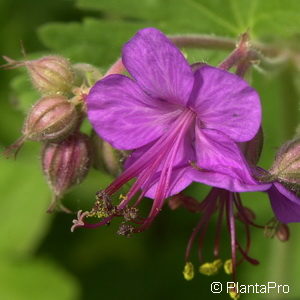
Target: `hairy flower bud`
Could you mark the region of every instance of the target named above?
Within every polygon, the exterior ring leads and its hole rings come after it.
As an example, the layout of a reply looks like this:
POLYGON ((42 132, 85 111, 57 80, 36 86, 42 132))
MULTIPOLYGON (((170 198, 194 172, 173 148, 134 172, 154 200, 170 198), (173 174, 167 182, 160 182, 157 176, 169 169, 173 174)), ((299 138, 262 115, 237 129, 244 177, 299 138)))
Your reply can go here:
POLYGON ((286 186, 286 187, 295 192, 299 192, 300 188, 300 139, 295 139, 284 144, 279 150, 274 161, 273 165, 269 171, 271 177, 277 180, 286 186))
POLYGON ((47 95, 66 94, 70 93, 72 89, 74 81, 74 73, 71 65, 69 61, 65 58, 61 56, 55 55, 49 55, 36 60, 31 60, 20 62, 11 59, 7 57, 3 58, 9 63, 3 67, 12 68, 21 66, 25 66, 29 72, 32 82, 36 89, 40 91, 43 95, 47 95))
POLYGON ((109 143, 99 138, 94 131, 92 134, 92 140, 94 156, 95 160, 94 161, 95 168, 99 169, 103 169, 113 176, 118 176, 123 168, 123 163, 126 157, 127 157, 127 153, 124 151, 117 150, 112 147, 109 143))
POLYGON ((97 81, 101 79, 102 75, 99 70, 99 69, 95 67, 92 65, 84 63, 79 63, 72 66, 75 74, 75 85, 78 86, 84 85, 88 87, 89 87, 95 84, 96 82, 97 81))
POLYGON ((15 143, 8 147, 4 153, 7 157, 12 153, 16 154, 23 144, 25 140, 40 141, 59 141, 65 138, 75 130, 80 123, 80 115, 75 105, 68 101, 68 99, 62 96, 48 96, 41 99, 32 107, 25 121, 22 131, 22 137, 18 139, 15 143))
POLYGON ((34 105, 29 113, 24 125, 23 130, 23 134, 26 138, 31 140, 38 141, 60 140, 64 138, 68 135, 75 129, 78 124, 79 119, 79 115, 77 111, 75 106, 71 103, 65 97, 61 96, 49 96, 41 99, 34 105))
POLYGON ((89 138, 87 135, 80 133, 76 133, 59 143, 46 143, 42 152, 42 163, 43 171, 54 194, 54 199, 50 206, 48 211, 51 212, 56 206, 58 201, 68 189, 75 185, 80 184, 88 173, 91 163, 91 158, 89 138))

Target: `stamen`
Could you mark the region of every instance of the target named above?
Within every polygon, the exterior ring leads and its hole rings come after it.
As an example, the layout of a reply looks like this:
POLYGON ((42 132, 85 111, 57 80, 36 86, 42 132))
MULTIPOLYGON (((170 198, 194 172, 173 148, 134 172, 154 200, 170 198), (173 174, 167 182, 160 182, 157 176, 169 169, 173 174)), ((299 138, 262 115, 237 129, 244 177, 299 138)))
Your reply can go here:
MULTIPOLYGON (((199 223, 197 225, 194 229, 189 239, 185 254, 185 260, 187 261, 190 255, 190 253, 196 237, 199 232, 204 224, 210 219, 211 215, 212 214, 207 214, 209 215, 204 215, 204 217, 200 219, 199 223)), ((199 204, 203 207, 201 207, 201 210, 206 210, 211 205, 216 202, 216 200, 219 195, 219 190, 215 188, 212 188, 209 193, 204 200, 199 204)))
POLYGON ((209 262, 202 264, 199 268, 199 272, 204 275, 210 276, 214 275, 218 273, 223 264, 221 260, 222 259, 218 259, 209 264, 209 262))
POLYGON ((250 263, 254 265, 258 265, 259 263, 259 261, 248 256, 247 254, 242 248, 238 242, 237 244, 238 248, 241 253, 246 260, 250 263))
POLYGON ((134 227, 131 225, 124 223, 123 222, 120 226, 118 231, 116 232, 120 235, 126 236, 127 237, 131 237, 133 232, 134 232, 134 227))
MULTIPOLYGON (((184 109, 174 124, 159 140, 128 168, 109 186, 104 191, 100 191, 97 195, 97 200, 94 207, 87 216, 105 217, 106 219, 96 224, 88 224, 84 223, 84 227, 92 227, 101 226, 116 216, 120 216, 124 217, 125 221, 131 221, 141 226, 137 227, 130 227, 130 233, 135 232, 140 232, 148 228, 161 209, 165 200, 169 195, 171 177, 175 159, 180 145, 185 137, 185 133, 194 121, 196 115, 191 109, 184 109), (138 210, 136 208, 153 184, 154 178, 159 175, 155 197, 152 206, 147 218, 138 218, 138 210), (121 202, 116 206, 112 205, 111 196, 116 192, 125 184, 133 178, 137 178, 129 190, 126 196, 122 197, 121 202), (139 197, 132 207, 128 206, 130 202, 139 192, 139 197)), ((122 234, 128 229, 127 224, 125 229, 124 225, 118 232, 122 234)))
POLYGON ((183 272, 183 274, 184 278, 188 281, 193 279, 194 277, 194 267, 192 263, 190 262, 186 262, 183 272))
POLYGON ((221 232, 223 219, 225 203, 224 201, 220 201, 220 205, 218 219, 216 228, 216 232, 214 246, 214 253, 215 257, 218 257, 219 255, 220 250, 220 246, 221 232))
POLYGON ((233 280, 236 281, 235 279, 236 275, 236 234, 235 221, 233 211, 233 193, 229 192, 229 197, 227 203, 227 213, 229 228, 230 235, 231 241, 231 250, 232 262, 232 266, 233 280))
POLYGON ((233 272, 233 266, 232 259, 229 259, 225 261, 224 264, 224 270, 226 274, 231 275, 233 272))

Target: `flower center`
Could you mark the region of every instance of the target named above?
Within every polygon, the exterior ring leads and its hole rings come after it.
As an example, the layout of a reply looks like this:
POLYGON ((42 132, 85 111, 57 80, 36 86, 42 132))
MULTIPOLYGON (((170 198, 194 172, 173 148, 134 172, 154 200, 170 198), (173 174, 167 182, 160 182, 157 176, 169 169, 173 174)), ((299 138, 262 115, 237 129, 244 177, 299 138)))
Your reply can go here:
POLYGON ((154 190, 153 197, 151 192, 151 198, 153 198, 153 202, 151 210, 146 218, 135 217, 129 221, 140 224, 139 227, 130 228, 123 223, 121 232, 139 232, 145 230, 152 222, 161 209, 166 198, 170 196, 172 183, 172 172, 174 168, 181 164, 187 147, 193 147, 193 145, 186 145, 186 138, 195 123, 196 113, 186 107, 164 134, 159 138, 134 161, 116 180, 103 191, 104 198, 98 198, 91 215, 106 215, 104 220, 96 224, 88 224, 80 222, 81 226, 92 227, 102 226, 116 216, 123 216, 126 222, 125 212, 126 213, 137 206, 148 192, 154 190), (121 202, 116 206, 107 205, 107 199, 133 178, 137 178, 129 190, 126 196, 122 197, 121 202), (129 207, 128 205, 137 194, 139 195, 136 201, 129 207), (99 214, 97 210, 99 206, 99 214))

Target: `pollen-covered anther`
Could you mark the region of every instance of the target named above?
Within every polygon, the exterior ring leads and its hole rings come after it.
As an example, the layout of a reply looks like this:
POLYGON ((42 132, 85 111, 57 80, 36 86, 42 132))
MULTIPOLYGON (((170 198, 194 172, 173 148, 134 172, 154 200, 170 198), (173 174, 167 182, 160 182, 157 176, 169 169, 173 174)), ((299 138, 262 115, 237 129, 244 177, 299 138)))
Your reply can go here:
POLYGON ((233 272, 233 268, 232 259, 229 259, 225 261, 224 264, 224 270, 226 274, 231 275, 233 272))
POLYGON ((127 221, 131 221, 135 220, 138 216, 138 209, 134 207, 126 207, 123 211, 123 216, 126 222, 127 221))
POLYGON ((214 261, 210 263, 211 262, 208 262, 203 264, 199 267, 199 271, 200 273, 205 275, 210 276, 217 274, 218 272, 222 266, 222 261, 219 259, 218 259, 214 261))
POLYGON ((111 197, 103 190, 101 190, 96 193, 96 198, 95 207, 102 207, 107 210, 111 210, 114 206, 113 206, 111 197))
POLYGON ((234 300, 236 300, 240 298, 240 294, 237 292, 234 284, 232 284, 228 286, 228 293, 230 297, 234 300))
POLYGON ((91 211, 89 212, 88 217, 92 217, 103 218, 113 215, 117 213, 117 209, 112 203, 112 199, 105 191, 101 190, 96 193, 96 201, 91 211))
POLYGON ((123 223, 122 223, 119 228, 117 232, 117 234, 127 237, 131 237, 133 232, 134 232, 135 227, 129 224, 123 223))
POLYGON ((186 262, 185 267, 184 265, 183 275, 185 279, 185 280, 189 281, 193 279, 194 277, 194 267, 192 263, 190 262, 186 262))

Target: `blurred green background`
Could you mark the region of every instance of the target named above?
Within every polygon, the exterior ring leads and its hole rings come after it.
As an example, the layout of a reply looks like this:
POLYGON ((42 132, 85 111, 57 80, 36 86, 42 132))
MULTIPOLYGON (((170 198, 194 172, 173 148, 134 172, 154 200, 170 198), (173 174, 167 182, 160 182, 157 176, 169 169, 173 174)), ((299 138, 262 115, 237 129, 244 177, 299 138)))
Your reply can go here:
MULTIPOLYGON (((230 299, 225 293, 213 295, 210 291, 210 282, 215 281, 227 282, 232 279, 222 273, 214 277, 205 277, 199 274, 190 282, 183 280, 184 251, 190 234, 200 216, 181 209, 172 212, 167 205, 148 231, 129 239, 116 235, 117 225, 91 230, 78 230, 74 233, 69 232, 73 216, 60 213, 49 215, 44 213, 52 196, 41 171, 39 154, 40 144, 27 142, 16 161, 0 158, 0 300, 54 299, 58 300, 99 299, 230 299)), ((0 0, 0 54, 21 60, 20 40, 24 45, 29 58, 47 54, 60 54, 70 58, 73 63, 83 62, 90 63, 104 70, 118 58, 122 46, 138 29, 149 26, 157 27, 168 34, 181 33, 204 33, 236 38, 247 29, 254 40, 292 49, 296 54, 300 45, 300 1, 296 0, 81 0, 26 1, 16 0, 0 0)), ((299 121, 299 65, 288 61, 271 71, 255 70, 249 79, 260 93, 264 110, 263 121, 265 137, 264 150, 260 165, 266 168, 272 163, 275 152, 285 140, 292 138, 299 121)), ((255 267, 245 263, 238 268, 238 281, 243 284, 265 284, 269 281, 290 285, 290 294, 244 295, 241 299, 300 299, 299 277, 300 273, 300 227, 294 223, 291 227, 291 239, 287 244, 265 238, 261 230, 253 230, 251 256, 260 260, 261 264, 255 267)), ((22 70, 0 70, 0 140, 1 150, 19 137, 25 113, 38 96, 22 70)), ((88 208, 92 205, 95 192, 109 183, 112 178, 103 173, 92 171, 84 183, 72 190, 64 199, 66 204, 74 209, 88 208)), ((243 195, 247 205, 257 213, 257 223, 264 223, 273 216, 266 196, 261 193, 243 195)), ((226 51, 183 49, 191 63, 202 61, 215 65, 227 55, 226 51)), ((201 201, 208 189, 199 184, 193 184, 187 191, 201 201)), ((205 243, 207 247, 204 254, 208 262, 212 259, 212 247, 214 226, 211 226, 205 243)), ((224 230, 222 258, 229 259, 229 244, 224 230)), ((197 268, 196 254, 192 259, 197 268)))

